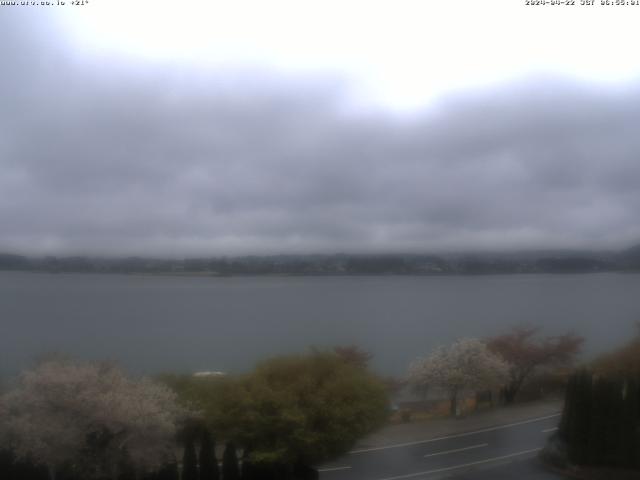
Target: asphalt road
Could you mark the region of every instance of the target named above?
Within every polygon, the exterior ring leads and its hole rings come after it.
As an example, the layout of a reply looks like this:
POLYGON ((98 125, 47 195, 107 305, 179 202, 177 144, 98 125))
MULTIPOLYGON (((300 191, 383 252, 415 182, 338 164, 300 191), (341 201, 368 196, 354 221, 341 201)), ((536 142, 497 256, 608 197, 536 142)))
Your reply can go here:
POLYGON ((419 441, 355 450, 328 465, 320 468, 320 480, 431 480, 444 477, 462 480, 549 480, 563 478, 558 475, 547 471, 537 460, 537 454, 558 425, 559 415, 536 418, 475 431, 419 441))

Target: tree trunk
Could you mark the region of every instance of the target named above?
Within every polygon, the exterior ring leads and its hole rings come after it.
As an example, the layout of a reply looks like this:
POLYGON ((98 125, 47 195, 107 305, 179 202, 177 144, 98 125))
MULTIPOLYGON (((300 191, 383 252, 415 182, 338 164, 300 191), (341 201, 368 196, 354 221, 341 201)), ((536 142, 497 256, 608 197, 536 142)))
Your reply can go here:
POLYGON ((115 463, 114 462, 111 466, 111 479, 113 480, 117 480, 119 476, 119 469, 117 464, 115 463))
POLYGON ((48 473, 49 477, 50 480, 56 480, 56 474, 55 467, 51 466, 47 466, 48 473))
POLYGON ((514 376, 504 389, 504 399, 506 404, 510 404, 514 403, 517 395, 524 382, 529 376, 534 369, 531 367, 522 372, 518 375, 514 376))
POLYGON ((453 390, 451 393, 450 400, 450 415, 455 417, 456 415, 457 417, 457 398, 458 394, 457 390, 453 390))
POLYGON ((518 390, 517 386, 508 385, 510 386, 505 387, 503 391, 504 402, 507 404, 511 404, 514 403, 515 399, 518 390))

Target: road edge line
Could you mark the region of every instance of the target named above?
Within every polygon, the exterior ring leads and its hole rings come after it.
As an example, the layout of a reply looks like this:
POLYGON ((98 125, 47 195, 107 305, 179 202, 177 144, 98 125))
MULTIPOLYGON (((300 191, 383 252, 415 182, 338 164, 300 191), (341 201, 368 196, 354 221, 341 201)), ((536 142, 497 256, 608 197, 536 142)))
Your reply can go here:
POLYGON ((535 452, 542 450, 540 446, 539 448, 530 449, 506 455, 458 465, 425 471, 391 477, 387 477, 377 480, 398 480, 444 472, 467 467, 498 461, 535 452))
POLYGON ((536 422, 560 416, 562 413, 556 413, 554 414, 513 423, 491 427, 469 432, 464 432, 456 434, 428 439, 401 443, 383 446, 358 449, 353 450, 347 453, 350 455, 395 448, 399 448, 403 447, 428 443, 455 438, 493 431, 536 422))

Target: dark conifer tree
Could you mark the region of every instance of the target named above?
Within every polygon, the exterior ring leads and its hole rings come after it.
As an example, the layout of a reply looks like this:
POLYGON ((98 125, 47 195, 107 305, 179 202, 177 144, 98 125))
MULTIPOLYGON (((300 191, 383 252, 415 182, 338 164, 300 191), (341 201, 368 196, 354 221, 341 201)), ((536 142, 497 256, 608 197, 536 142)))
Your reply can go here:
POLYGON ((634 459, 633 463, 635 467, 640 469, 640 376, 635 377, 636 393, 636 408, 635 412, 636 418, 636 435, 635 439, 636 441, 635 446, 634 459))
POLYGON ((299 463, 294 466, 293 475, 294 480, 319 480, 319 472, 315 469, 303 463, 299 463))
POLYGON ((624 447, 623 443, 625 415, 624 408, 624 393, 625 387, 624 382, 620 379, 613 379, 609 382, 608 403, 608 416, 609 420, 607 423, 607 452, 604 465, 619 466, 624 463, 624 447))
POLYGON ((48 470, 44 465, 35 463, 27 459, 20 459, 14 461, 12 468, 13 480, 49 480, 49 474, 48 470))
POLYGON ((569 458, 573 462, 579 464, 585 463, 587 459, 587 447, 589 440, 589 428, 591 412, 592 378, 590 373, 585 370, 582 370, 572 375, 569 379, 565 395, 565 403, 562 418, 560 424, 560 435, 567 442, 569 458))
POLYGON ((638 430, 640 427, 640 418, 638 406, 638 382, 634 379, 629 379, 626 383, 625 388, 622 429, 622 440, 621 440, 623 451, 622 465, 628 468, 634 468, 640 466, 640 442, 638 438, 638 430))
POLYGON ((11 479, 13 474, 12 472, 13 468, 13 463, 14 459, 12 453, 7 450, 0 450, 0 479, 11 479))
POLYGON ((567 443, 569 458, 573 464, 635 468, 640 467, 640 380, 598 376, 594 381, 591 373, 583 370, 573 375, 568 382, 562 419, 560 423, 559 434, 567 443))
POLYGON ((164 475, 163 476, 163 480, 180 480, 180 478, 178 466, 176 462, 173 462, 167 465, 166 465, 163 471, 164 475))
POLYGON ((259 478, 254 462, 251 459, 250 449, 245 447, 243 454, 242 460, 241 477, 242 480, 258 480, 259 478))
POLYGON ((237 454, 235 446, 233 442, 227 442, 223 455, 223 463, 222 468, 223 480, 239 480, 240 478, 237 454))
POLYGON ((242 480, 292 480, 291 472, 291 468, 286 465, 275 463, 256 463, 249 461, 246 462, 243 460, 242 480))
POLYGON ((574 461, 579 464, 583 464, 587 462, 588 458, 588 447, 590 431, 591 408, 592 392, 593 385, 591 373, 583 369, 577 375, 575 386, 573 403, 574 405, 574 411, 572 429, 572 440, 575 444, 574 453, 574 461))
POLYGON ((211 438, 211 434, 207 428, 204 428, 201 437, 201 445, 199 459, 199 476, 200 480, 219 480, 220 476, 217 460, 215 453, 215 441, 211 438))
POLYGON ((603 465, 611 462, 611 457, 610 453, 613 445, 617 444, 617 440, 614 433, 617 425, 614 426, 613 414, 612 410, 616 407, 615 397, 616 393, 614 384, 611 380, 604 378, 599 378, 594 384, 592 400, 591 419, 588 452, 588 463, 592 465, 603 465))
POLYGON ((124 457, 120 460, 118 470, 119 474, 118 476, 118 480, 136 480, 137 476, 136 469, 129 455, 125 453, 124 457))
POLYGON ((561 420, 559 426, 559 434, 570 444, 572 440, 572 432, 575 421, 575 417, 576 413, 575 408, 576 384, 578 375, 574 372, 568 379, 564 397, 564 403, 561 420))
POLYGON ((149 475, 148 480, 179 480, 179 472, 177 463, 175 461, 171 461, 161 467, 158 471, 153 473, 154 474, 149 475))
POLYGON ((585 463, 593 465, 597 464, 601 459, 602 451, 605 447, 604 442, 606 426, 606 417, 603 413, 603 408, 607 402, 603 397, 604 388, 602 379, 598 379, 593 383, 592 398, 592 405, 590 421, 590 430, 588 446, 588 457, 585 463))
POLYGON ((198 471, 196 451, 194 443, 193 438, 187 438, 185 442, 185 447, 183 456, 182 473, 182 480, 198 480, 198 471))

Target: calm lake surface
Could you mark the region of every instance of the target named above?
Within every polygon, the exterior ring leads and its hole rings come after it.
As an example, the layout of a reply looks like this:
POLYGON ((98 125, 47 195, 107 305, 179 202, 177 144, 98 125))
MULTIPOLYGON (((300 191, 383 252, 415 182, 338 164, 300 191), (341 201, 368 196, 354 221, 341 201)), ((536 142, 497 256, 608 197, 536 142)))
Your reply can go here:
POLYGON ((428 353, 435 346, 463 336, 481 337, 499 333, 516 324, 540 325, 549 335, 572 329, 586 337, 586 355, 591 356, 625 341, 635 332, 634 321, 640 320, 640 274, 459 276, 435 277, 388 276, 380 277, 239 277, 217 278, 0 272, 0 373, 12 375, 42 352, 60 351, 88 359, 115 359, 134 373, 210 370, 235 372, 247 370, 260 358, 279 353, 303 351, 308 347, 355 343, 376 354, 372 365, 382 373, 403 374, 412 358, 428 353))

